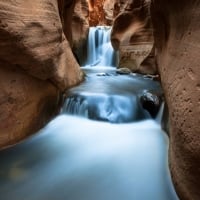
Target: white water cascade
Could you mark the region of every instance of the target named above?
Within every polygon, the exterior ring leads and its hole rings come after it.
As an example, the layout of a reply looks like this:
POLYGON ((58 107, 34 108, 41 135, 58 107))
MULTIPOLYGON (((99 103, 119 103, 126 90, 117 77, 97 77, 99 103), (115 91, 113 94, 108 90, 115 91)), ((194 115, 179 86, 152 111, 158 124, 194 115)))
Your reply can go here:
POLYGON ((90 27, 88 39, 87 50, 87 59, 85 64, 83 65, 86 66, 116 66, 117 58, 116 53, 113 48, 111 44, 110 39, 111 27, 107 26, 99 26, 95 27, 90 27))

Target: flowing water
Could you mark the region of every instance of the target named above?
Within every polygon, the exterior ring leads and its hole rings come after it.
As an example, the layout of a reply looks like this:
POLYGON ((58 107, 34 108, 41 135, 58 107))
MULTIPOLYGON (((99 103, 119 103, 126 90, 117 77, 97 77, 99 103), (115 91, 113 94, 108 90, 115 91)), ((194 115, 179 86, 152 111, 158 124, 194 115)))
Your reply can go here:
MULTIPOLYGON (((168 138, 161 128, 159 122, 162 115, 163 105, 155 118, 153 118, 148 111, 143 108, 140 101, 142 95, 147 92, 162 94, 160 84, 137 74, 121 75, 117 74, 114 67, 107 67, 95 66, 91 67, 94 63, 98 56, 94 59, 88 58, 88 62, 93 64, 83 68, 87 75, 85 82, 79 86, 75 87, 68 91, 66 100, 61 113, 37 134, 18 144, 10 148, 0 151, 0 199, 3 200, 178 200, 173 187, 168 167, 168 138)), ((101 33, 101 29, 97 26, 96 31, 101 33)), ((91 52, 92 57, 99 54, 91 52)), ((93 49, 99 51, 98 46, 93 49)), ((111 59, 114 57, 110 56, 106 59, 111 59)))
POLYGON ((96 27, 91 27, 89 31, 88 41, 88 45, 87 54, 88 55, 86 63, 82 65, 89 66, 116 66, 117 60, 117 54, 113 49, 110 41, 110 37, 111 27, 105 26, 98 26, 96 27))
POLYGON ((79 86, 75 87, 68 91, 68 96, 63 107, 62 112, 70 114, 77 115, 88 118, 93 119, 104 121, 108 121, 113 123, 117 123, 134 122, 139 120, 152 118, 150 114, 147 110, 143 109, 142 105, 140 101, 142 95, 147 92, 156 93, 161 96, 162 95, 162 91, 159 83, 143 77, 143 76, 134 74, 126 75, 120 75, 116 73, 116 69, 111 68, 93 67, 86 68, 84 67, 87 77, 84 83, 79 86))

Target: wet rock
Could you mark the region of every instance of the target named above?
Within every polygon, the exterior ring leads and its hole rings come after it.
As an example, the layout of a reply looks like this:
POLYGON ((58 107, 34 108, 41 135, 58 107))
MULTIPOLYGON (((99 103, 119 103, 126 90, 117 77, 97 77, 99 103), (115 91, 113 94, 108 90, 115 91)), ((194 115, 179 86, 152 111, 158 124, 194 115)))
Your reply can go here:
POLYGON ((132 73, 130 69, 126 68, 120 68, 116 70, 116 73, 122 75, 131 74, 132 73))
POLYGON ((103 72, 95 74, 98 76, 110 76, 110 74, 103 72))
POLYGON ((158 75, 154 75, 146 74, 148 75, 143 75, 144 79, 145 78, 151 79, 156 81, 160 81, 160 76, 158 75))
POLYGON ((162 102, 161 99, 161 95, 159 96, 160 95, 147 91, 149 92, 144 92, 140 98, 140 102, 141 102, 143 108, 147 110, 154 119, 158 113, 159 110, 162 102))

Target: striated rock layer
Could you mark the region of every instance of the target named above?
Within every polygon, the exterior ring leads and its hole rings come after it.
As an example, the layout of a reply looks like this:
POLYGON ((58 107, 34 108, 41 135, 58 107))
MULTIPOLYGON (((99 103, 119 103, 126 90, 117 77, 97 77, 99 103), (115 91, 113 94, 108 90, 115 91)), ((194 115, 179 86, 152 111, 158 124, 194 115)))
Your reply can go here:
POLYGON ((0 125, 1 129, 0 134, 0 147, 4 146, 8 144, 12 144, 39 129, 52 115, 58 105, 58 101, 59 94, 67 88, 77 84, 81 81, 83 77, 78 64, 75 59, 71 50, 69 43, 66 38, 71 42, 70 37, 71 34, 70 23, 67 28, 63 22, 65 16, 63 10, 68 7, 73 10, 74 1, 52 0, 37 0, 33 1, 29 0, 8 0, 0 2, 0 73, 1 77, 0 82, 0 125))
POLYGON ((199 128, 200 122, 200 58, 199 54, 200 50, 200 0, 154 0, 152 3, 152 17, 155 30, 155 37, 156 55, 159 71, 161 76, 161 80, 169 109, 170 125, 170 165, 174 183, 181 200, 200 200, 200 132, 199 128))
POLYGON ((115 0, 114 7, 113 15, 116 16, 113 26, 111 37, 112 44, 115 50, 119 50, 119 68, 124 67, 128 68, 134 72, 138 72, 144 74, 153 74, 157 73, 155 65, 153 46, 154 41, 153 38, 153 33, 151 20, 150 13, 150 0, 133 0, 129 1, 121 0, 115 0))

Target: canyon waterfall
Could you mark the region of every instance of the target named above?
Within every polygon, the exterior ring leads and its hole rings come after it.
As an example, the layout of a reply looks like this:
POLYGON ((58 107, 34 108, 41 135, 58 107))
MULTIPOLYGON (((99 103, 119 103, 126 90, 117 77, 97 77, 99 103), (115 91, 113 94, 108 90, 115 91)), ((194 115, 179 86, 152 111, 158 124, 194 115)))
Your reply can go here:
POLYGON ((86 62, 82 65, 89 66, 116 66, 117 62, 117 54, 114 50, 111 44, 110 39, 111 27, 107 26, 99 26, 95 27, 90 27, 88 39, 87 50, 87 57, 86 62))
POLYGON ((154 81, 151 77, 147 77, 132 73, 126 74, 119 71, 114 67, 115 63, 114 53, 109 41, 109 34, 110 30, 107 28, 97 27, 90 30, 89 46, 93 49, 88 56, 88 66, 82 67, 86 75, 83 83, 65 92, 66 100, 61 114, 54 119, 43 129, 33 137, 13 147, 0 152, 0 193, 4 200, 18 199, 39 200, 69 199, 84 200, 108 200, 112 199, 119 200, 162 200, 178 200, 172 184, 167 162, 168 139, 166 135, 162 130, 160 124, 156 122, 155 118, 160 115, 162 100, 162 91, 159 82, 154 81))

